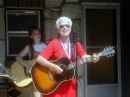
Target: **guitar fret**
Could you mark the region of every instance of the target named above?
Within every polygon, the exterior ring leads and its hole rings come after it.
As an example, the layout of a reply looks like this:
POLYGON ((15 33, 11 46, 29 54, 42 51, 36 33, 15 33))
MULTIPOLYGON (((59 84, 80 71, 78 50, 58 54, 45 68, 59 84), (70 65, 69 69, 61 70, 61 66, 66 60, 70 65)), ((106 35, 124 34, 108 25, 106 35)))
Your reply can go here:
POLYGON ((87 59, 84 58, 84 62, 87 62, 87 59))
POLYGON ((82 59, 84 64, 86 62, 88 61, 84 58, 82 59))
POLYGON ((71 66, 70 64, 71 68, 75 68, 74 67, 73 65, 75 64, 71 64, 71 66))
POLYGON ((71 69, 71 64, 67 65, 69 66, 67 69, 67 70, 71 69))
POLYGON ((80 62, 80 64, 84 63, 81 61, 83 60, 78 61, 80 62))
POLYGON ((75 63, 76 62, 72 63, 67 66, 66 67, 67 70, 71 69, 75 67, 75 63))
POLYGON ((86 58, 88 59, 88 63, 91 59, 91 58, 86 58))

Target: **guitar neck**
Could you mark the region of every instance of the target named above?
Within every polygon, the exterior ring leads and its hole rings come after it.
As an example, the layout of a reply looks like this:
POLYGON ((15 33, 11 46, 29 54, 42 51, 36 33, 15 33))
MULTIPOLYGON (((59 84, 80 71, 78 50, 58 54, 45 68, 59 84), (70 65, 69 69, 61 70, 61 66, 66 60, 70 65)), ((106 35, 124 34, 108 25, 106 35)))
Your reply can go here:
MULTIPOLYGON (((112 53, 112 56, 115 52, 115 49, 114 51, 113 47, 107 47, 106 49, 96 54, 96 55, 100 57, 103 56, 108 56, 109 54, 110 58, 112 53)), ((77 60, 77 65, 81 65, 87 62, 92 62, 93 58, 93 56, 86 58, 81 58, 77 60)), ((68 65, 67 64, 67 68, 68 70, 76 67, 76 62, 72 63, 68 65)))
MULTIPOLYGON (((81 58, 77 60, 77 64, 78 66, 83 64, 87 62, 91 62, 92 61, 92 57, 88 57, 90 58, 81 58)), ((76 67, 76 62, 74 62, 68 65, 67 64, 67 68, 68 70, 76 67)))

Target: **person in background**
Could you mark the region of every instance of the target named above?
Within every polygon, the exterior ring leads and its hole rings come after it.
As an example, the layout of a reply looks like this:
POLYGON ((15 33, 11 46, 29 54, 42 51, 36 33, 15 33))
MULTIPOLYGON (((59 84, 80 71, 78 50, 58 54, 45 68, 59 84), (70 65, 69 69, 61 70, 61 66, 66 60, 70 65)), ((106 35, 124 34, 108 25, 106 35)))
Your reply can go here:
MULTIPOLYGON (((26 46, 24 48, 16 57, 16 61, 21 64, 25 67, 28 73, 30 72, 31 67, 25 62, 23 58, 24 56, 28 56, 28 59, 31 60, 37 58, 37 57, 42 50, 46 47, 46 45, 42 40, 41 34, 41 30, 37 27, 35 26, 33 26, 29 28, 28 32, 29 40, 29 44, 26 46)), ((31 88, 32 96, 35 97, 42 97, 39 95, 41 95, 35 88, 32 83, 30 87, 31 88)))
MULTIPOLYGON (((56 25, 58 33, 58 37, 51 41, 47 46, 39 55, 37 58, 37 62, 41 65, 52 69, 58 74, 61 74, 63 71, 61 67, 55 64, 50 62, 49 60, 55 60, 59 58, 64 56, 65 57, 66 57, 72 61, 73 62, 74 62, 74 58, 72 54, 70 39, 69 37, 71 32, 72 22, 70 18, 66 17, 61 17, 56 21, 56 25)), ((63 83, 53 92, 47 95, 44 95, 44 97, 76 97, 76 77, 75 77, 71 80, 67 81, 63 83)), ((79 41, 75 44, 77 44, 77 48, 76 52, 78 57, 83 58, 88 58, 89 60, 89 62, 94 62, 94 63, 98 61, 99 59, 99 57, 95 54, 91 56, 92 55, 87 55, 82 46, 80 42, 79 41)))

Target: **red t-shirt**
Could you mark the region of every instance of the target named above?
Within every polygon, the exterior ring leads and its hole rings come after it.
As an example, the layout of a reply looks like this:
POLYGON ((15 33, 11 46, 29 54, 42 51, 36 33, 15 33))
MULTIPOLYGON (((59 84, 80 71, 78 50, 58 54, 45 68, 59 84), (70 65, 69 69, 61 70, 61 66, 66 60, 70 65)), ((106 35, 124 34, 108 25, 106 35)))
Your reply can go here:
MULTIPOLYGON (((66 53, 65 52, 59 39, 60 38, 55 38, 57 39, 52 40, 48 45, 40 54, 40 56, 41 56, 47 59, 48 60, 55 60, 59 58, 65 56, 63 57, 67 57, 66 53)), ((72 79, 74 80, 67 81, 63 83, 52 93, 48 95, 44 95, 44 97, 76 97, 76 78, 72 79)), ((87 53, 83 50, 83 48, 79 42, 77 42, 77 56, 81 57, 87 53)), ((71 56, 70 60, 73 61, 72 54, 71 52, 71 56)))

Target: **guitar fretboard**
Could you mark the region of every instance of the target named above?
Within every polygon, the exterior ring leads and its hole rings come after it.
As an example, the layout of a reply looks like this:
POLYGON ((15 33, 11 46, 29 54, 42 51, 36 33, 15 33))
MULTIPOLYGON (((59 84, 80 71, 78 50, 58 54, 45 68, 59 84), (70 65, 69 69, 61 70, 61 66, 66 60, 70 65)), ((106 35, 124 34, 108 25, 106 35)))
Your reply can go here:
MULTIPOLYGON (((91 61, 92 58, 81 58, 77 60, 77 65, 81 65, 87 62, 91 61)), ((67 70, 71 69, 76 67, 76 62, 74 62, 66 66, 67 70)))
MULTIPOLYGON (((110 55, 111 57, 111 54, 115 53, 115 49, 114 51, 113 47, 109 47, 109 49, 107 46, 106 50, 104 50, 96 54, 96 55, 100 57, 101 56, 106 56, 110 55)), ((91 62, 93 60, 93 56, 91 57, 85 58, 81 58, 77 60, 77 65, 81 65, 87 62, 91 62)), ((76 62, 74 62, 66 66, 67 70, 71 69, 76 67, 76 62)))

